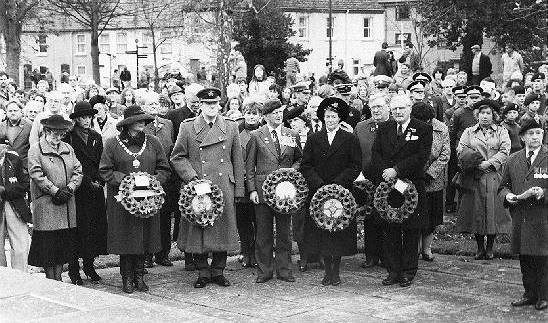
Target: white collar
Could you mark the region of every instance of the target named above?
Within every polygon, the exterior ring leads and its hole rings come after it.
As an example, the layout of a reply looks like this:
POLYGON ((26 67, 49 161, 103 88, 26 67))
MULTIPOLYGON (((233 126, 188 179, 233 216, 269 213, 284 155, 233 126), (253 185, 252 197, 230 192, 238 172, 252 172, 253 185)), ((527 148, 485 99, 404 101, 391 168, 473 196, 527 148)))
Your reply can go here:
MULTIPOLYGON (((402 129, 402 133, 405 132, 409 124, 411 119, 409 118, 407 121, 402 124, 401 123, 402 129)), ((398 125, 400 125, 399 122, 398 125)))
POLYGON ((533 151, 533 160, 537 156, 539 152, 542 147, 542 145, 536 148, 537 149, 532 150, 526 147, 526 157, 528 156, 530 151, 533 151))
POLYGON ((267 122, 267 126, 269 130, 269 134, 270 133, 273 131, 277 131, 275 132, 280 133, 281 131, 281 126, 282 126, 281 124, 275 128, 274 128, 269 124, 267 122))
POLYGON ((327 128, 326 128, 328 135, 333 135, 340 129, 340 125, 338 125, 335 129, 331 131, 327 130, 327 128))

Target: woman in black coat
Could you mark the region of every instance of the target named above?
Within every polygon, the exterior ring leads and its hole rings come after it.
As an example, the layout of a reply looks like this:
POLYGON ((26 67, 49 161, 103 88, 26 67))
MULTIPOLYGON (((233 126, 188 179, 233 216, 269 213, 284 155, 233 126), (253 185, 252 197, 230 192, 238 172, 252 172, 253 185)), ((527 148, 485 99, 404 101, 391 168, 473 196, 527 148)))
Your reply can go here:
POLYGON ((64 141, 68 143, 73 147, 76 156, 82 166, 83 174, 82 185, 75 191, 77 231, 78 235, 77 252, 74 259, 69 264, 69 276, 73 284, 82 285, 82 279, 79 272, 79 258, 83 258, 83 271, 88 278, 93 281, 98 281, 102 279, 96 272, 93 265, 94 259, 97 255, 107 254, 106 246, 107 240, 107 228, 106 209, 103 182, 98 173, 101 156, 103 149, 102 138, 100 134, 91 129, 91 121, 97 112, 88 102, 77 102, 72 113, 69 117, 75 121, 74 127, 67 135, 64 141))
MULTIPOLYGON (((310 198, 321 187, 328 184, 338 184, 350 190, 361 169, 361 153, 358 139, 352 134, 340 128, 340 123, 348 117, 349 107, 342 99, 330 97, 323 100, 318 108, 317 115, 325 126, 321 131, 313 134, 309 137, 304 149, 301 170, 306 180, 310 190, 310 198)), ((322 285, 340 285, 339 269, 341 256, 349 256, 355 254, 357 249, 356 220, 352 221, 350 225, 342 231, 330 232, 319 228, 311 217, 307 215, 305 221, 304 235, 305 253, 310 254, 319 254, 324 258, 325 268, 325 275, 322 281, 322 285)))

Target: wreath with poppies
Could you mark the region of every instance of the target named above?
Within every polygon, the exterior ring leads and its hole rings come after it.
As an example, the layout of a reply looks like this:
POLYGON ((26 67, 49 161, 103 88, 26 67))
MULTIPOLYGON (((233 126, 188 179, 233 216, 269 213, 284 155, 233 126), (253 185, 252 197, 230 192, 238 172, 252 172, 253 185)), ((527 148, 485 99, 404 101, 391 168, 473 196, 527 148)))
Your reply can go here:
POLYGON ((267 176, 262 186, 263 193, 266 204, 268 205, 277 212, 284 214, 294 213, 302 208, 306 202, 309 190, 305 179, 301 173, 292 168, 281 168, 274 171, 267 176))
POLYGON ((129 213, 139 218, 148 218, 156 215, 161 208, 165 200, 165 192, 160 182, 152 175, 145 172, 134 172, 124 177, 119 187, 118 193, 115 198, 129 213), (147 177, 148 186, 141 188, 143 189, 136 190, 136 177, 147 177))
POLYGON ((388 222, 401 224, 413 214, 418 204, 418 193, 415 185, 408 180, 403 180, 408 186, 402 194, 404 197, 404 201, 400 207, 392 207, 388 202, 388 197, 391 191, 395 189, 394 186, 398 180, 394 179, 387 182, 381 182, 375 191, 373 204, 379 215, 382 219, 388 222))
POLYGON ((220 188, 209 180, 201 179, 196 179, 182 186, 180 192, 180 197, 178 202, 181 215, 185 217, 189 222, 202 227, 213 226, 215 220, 223 214, 224 204, 223 194, 220 188), (204 194, 197 195, 196 186, 200 184, 208 184, 211 192, 204 194))
POLYGON ((371 216, 373 208, 373 203, 376 187, 368 178, 363 180, 355 181, 353 184, 354 194, 356 201, 359 206, 357 210, 357 214, 364 216, 365 220, 371 216))
POLYGON ((310 215, 317 226, 321 229, 327 230, 331 232, 336 232, 346 229, 355 216, 357 208, 356 202, 351 192, 347 189, 337 184, 329 184, 318 189, 312 198, 310 205, 310 215))

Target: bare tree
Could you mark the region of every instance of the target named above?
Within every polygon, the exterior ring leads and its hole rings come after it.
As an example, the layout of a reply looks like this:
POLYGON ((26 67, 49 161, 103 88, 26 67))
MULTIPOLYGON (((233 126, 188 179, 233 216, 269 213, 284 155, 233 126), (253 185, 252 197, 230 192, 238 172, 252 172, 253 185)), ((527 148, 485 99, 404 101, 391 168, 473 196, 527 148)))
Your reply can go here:
POLYGON ((31 19, 35 18, 42 0, 0 0, 0 30, 5 42, 6 58, 6 72, 19 84, 19 71, 21 52, 21 36, 24 24, 31 19))
POLYGON ((47 0, 51 11, 63 15, 80 24, 91 32, 91 53, 93 77, 95 83, 100 84, 99 53, 99 48, 98 44, 100 35, 114 18, 118 17, 127 13, 123 10, 125 2, 121 0, 47 0))

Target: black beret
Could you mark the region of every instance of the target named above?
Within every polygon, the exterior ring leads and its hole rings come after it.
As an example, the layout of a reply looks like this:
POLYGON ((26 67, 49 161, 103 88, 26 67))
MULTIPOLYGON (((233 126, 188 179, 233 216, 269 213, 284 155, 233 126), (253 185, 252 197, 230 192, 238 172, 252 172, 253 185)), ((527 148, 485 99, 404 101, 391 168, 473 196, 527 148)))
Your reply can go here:
POLYGON ((196 94, 196 95, 199 100, 202 101, 213 102, 222 100, 221 99, 221 92, 219 89, 215 88, 206 88, 201 90, 196 94))
POLYGON ((281 101, 278 99, 270 99, 266 101, 265 101, 261 107, 261 113, 264 115, 270 114, 271 113, 277 109, 279 109, 282 105, 281 101))
POLYGON ((527 106, 534 101, 540 101, 541 99, 538 94, 532 93, 531 93, 527 95, 524 101, 524 106, 527 106))
POLYGON ((349 107, 347 103, 343 100, 339 98, 335 97, 328 97, 323 100, 320 104, 317 111, 317 115, 320 120, 324 123, 324 117, 326 109, 330 109, 336 111, 339 116, 341 122, 347 120, 349 113, 349 107))
POLYGON ((421 121, 426 122, 434 118, 434 112, 433 108, 430 104, 420 101, 421 102, 417 102, 412 105, 411 117, 415 118, 421 121))
POLYGON ((91 98, 90 97, 89 103, 92 109, 97 103, 106 104, 106 97, 102 95, 96 95, 91 98))
POLYGON ((477 102, 473 105, 473 109, 479 109, 485 106, 489 107, 494 112, 499 113, 500 111, 500 106, 497 101, 489 99, 484 99, 478 102, 477 102))
POLYGON ((503 115, 506 115, 509 111, 514 110, 518 112, 519 112, 519 107, 514 103, 509 102, 505 107, 503 111, 503 115))
POLYGON ((527 131, 531 129, 535 129, 539 128, 542 129, 542 125, 535 120, 536 119, 530 118, 532 119, 527 119, 523 121, 521 127, 519 131, 519 135, 522 135, 527 131))
POLYGON ((545 80, 545 74, 541 72, 538 72, 534 74, 533 75, 531 79, 532 83, 533 82, 538 79, 541 80, 545 80))

